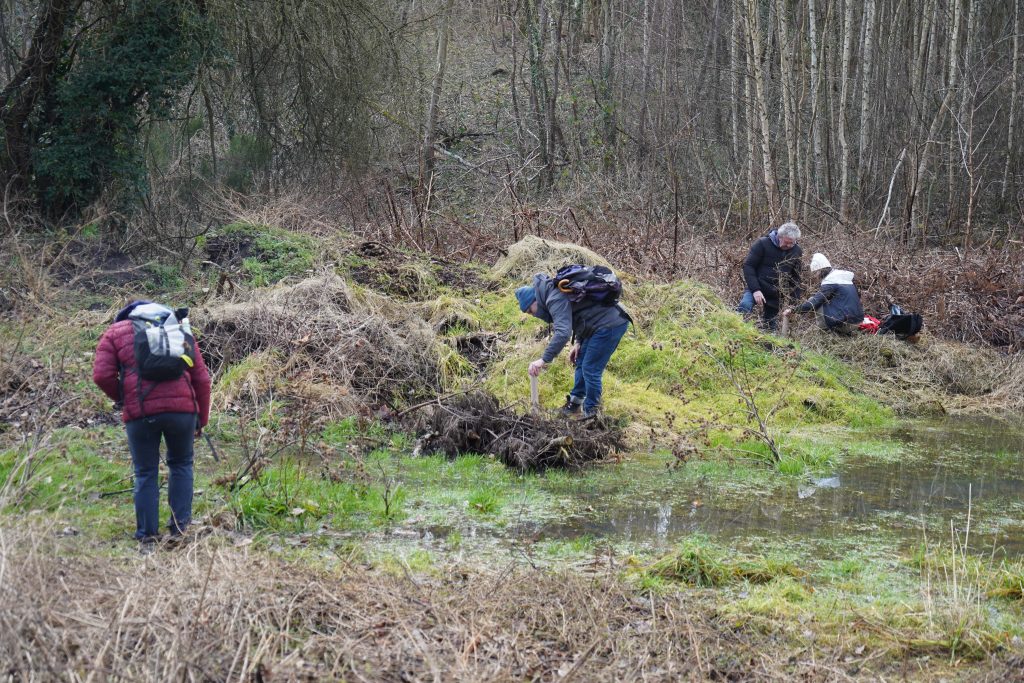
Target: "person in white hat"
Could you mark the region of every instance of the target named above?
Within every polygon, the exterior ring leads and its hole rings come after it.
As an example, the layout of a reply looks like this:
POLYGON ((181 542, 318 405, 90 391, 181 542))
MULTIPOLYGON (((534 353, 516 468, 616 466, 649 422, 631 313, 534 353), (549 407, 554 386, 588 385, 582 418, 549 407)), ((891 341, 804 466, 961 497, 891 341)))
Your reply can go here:
POLYGON ((814 253, 810 262, 811 275, 820 278, 820 289, 811 298, 794 308, 788 308, 783 311, 783 316, 788 318, 793 312, 800 313, 815 312, 817 323, 820 329, 843 334, 853 334, 865 318, 859 293, 853 282, 854 275, 851 271, 833 269, 828 259, 822 253, 814 253))

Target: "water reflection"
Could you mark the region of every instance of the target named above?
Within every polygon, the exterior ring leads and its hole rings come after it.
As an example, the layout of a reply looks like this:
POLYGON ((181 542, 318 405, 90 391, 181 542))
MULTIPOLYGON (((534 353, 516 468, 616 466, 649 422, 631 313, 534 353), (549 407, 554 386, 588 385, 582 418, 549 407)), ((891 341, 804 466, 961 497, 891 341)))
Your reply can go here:
POLYGON ((592 512, 529 530, 543 538, 566 538, 584 535, 660 545, 673 543, 677 538, 697 532, 723 537, 780 535, 818 538, 846 536, 863 532, 890 532, 909 540, 921 538, 922 527, 935 534, 947 533, 950 518, 962 525, 970 505, 975 528, 988 529, 993 541, 1015 554, 1024 551, 1024 471, 1024 437, 1000 424, 961 421, 936 424, 906 424, 882 436, 901 444, 904 457, 890 463, 867 457, 847 457, 837 472, 811 479, 781 479, 774 489, 758 494, 737 494, 735 490, 714 488, 703 482, 665 477, 641 497, 607 495, 608 491, 577 494, 592 512))

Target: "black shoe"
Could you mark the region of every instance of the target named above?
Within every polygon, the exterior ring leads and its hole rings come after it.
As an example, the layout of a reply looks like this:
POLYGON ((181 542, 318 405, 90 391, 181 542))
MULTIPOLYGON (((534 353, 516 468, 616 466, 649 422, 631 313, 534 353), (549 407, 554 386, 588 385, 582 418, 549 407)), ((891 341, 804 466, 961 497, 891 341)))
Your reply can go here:
POLYGON ((148 556, 153 554, 157 548, 157 541, 156 537, 147 537, 139 540, 139 551, 141 556, 148 556))
POLYGON ((583 410, 580 414, 579 421, 584 421, 591 420, 597 418, 600 414, 599 408, 595 408, 591 410, 583 410))
POLYGON ((573 397, 570 395, 566 397, 566 403, 559 411, 559 415, 563 417, 568 417, 580 413, 583 404, 573 401, 573 397))

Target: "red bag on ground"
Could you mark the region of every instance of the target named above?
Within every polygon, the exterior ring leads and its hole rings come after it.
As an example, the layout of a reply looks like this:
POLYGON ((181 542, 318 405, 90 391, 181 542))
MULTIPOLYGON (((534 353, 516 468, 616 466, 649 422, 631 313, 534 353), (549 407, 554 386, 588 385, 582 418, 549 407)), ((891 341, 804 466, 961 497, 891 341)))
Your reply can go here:
POLYGON ((865 315, 863 322, 858 327, 862 333, 871 334, 877 334, 881 324, 880 320, 871 316, 865 315))

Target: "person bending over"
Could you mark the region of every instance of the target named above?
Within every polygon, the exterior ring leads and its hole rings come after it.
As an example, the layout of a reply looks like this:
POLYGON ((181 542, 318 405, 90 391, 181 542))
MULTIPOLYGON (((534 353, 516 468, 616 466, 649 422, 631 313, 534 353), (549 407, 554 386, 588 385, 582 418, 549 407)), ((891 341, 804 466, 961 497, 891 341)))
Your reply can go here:
POLYGON ((191 522, 193 494, 193 440, 208 423, 210 408, 211 380, 203 358, 193 340, 184 347, 190 363, 180 376, 163 381, 143 380, 137 364, 135 320, 160 321, 173 312, 158 304, 135 300, 118 313, 113 324, 102 335, 95 353, 93 379, 103 392, 122 407, 122 414, 134 467, 134 502, 136 517, 135 538, 140 541, 143 553, 151 551, 159 533, 159 481, 160 442, 163 438, 167 445, 168 495, 171 512, 169 523, 171 537, 180 537, 191 522))
POLYGON ((536 377, 554 360, 571 338, 575 338, 575 343, 569 353, 569 362, 575 364, 575 382, 560 413, 566 416, 581 413, 584 418, 595 416, 601 403, 603 372, 632 320, 621 304, 608 305, 586 300, 574 304, 557 286, 553 279, 543 274, 536 274, 531 284, 518 288, 515 293, 521 310, 553 325, 551 340, 540 358, 530 363, 528 370, 530 375, 536 377))

